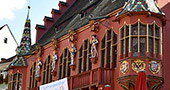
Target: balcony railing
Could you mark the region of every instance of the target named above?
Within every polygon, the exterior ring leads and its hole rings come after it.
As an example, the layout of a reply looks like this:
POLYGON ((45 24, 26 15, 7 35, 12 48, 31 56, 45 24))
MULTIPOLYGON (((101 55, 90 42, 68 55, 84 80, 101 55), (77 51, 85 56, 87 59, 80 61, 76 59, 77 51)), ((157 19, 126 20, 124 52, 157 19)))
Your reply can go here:
POLYGON ((70 90, 81 88, 90 86, 95 85, 102 85, 109 84, 113 84, 113 69, 99 68, 95 69, 93 69, 93 70, 81 73, 74 76, 69 77, 69 86, 70 90))

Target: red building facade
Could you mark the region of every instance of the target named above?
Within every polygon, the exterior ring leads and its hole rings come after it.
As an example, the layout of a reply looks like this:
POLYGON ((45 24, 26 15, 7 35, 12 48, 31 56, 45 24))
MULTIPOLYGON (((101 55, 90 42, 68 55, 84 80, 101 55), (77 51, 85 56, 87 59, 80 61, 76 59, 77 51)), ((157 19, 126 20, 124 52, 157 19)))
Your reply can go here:
MULTIPOLYGON (((21 46, 17 48, 19 50, 14 60, 9 67, 9 75, 8 90, 38 90, 40 86, 49 83, 65 78, 68 79, 69 90, 106 90, 109 86, 111 90, 134 90, 138 72, 145 71, 147 79, 148 88, 152 90, 165 90, 169 88, 166 82, 168 80, 167 75, 169 74, 165 69, 169 66, 164 66, 162 65, 168 61, 163 61, 169 57, 165 55, 166 50, 163 49, 168 46, 164 43, 168 41, 164 27, 168 27, 166 23, 168 17, 166 18, 164 13, 159 9, 155 0, 129 0, 127 3, 126 0, 82 0, 84 1, 76 0, 67 0, 67 2, 60 2, 59 4, 60 10, 52 9, 52 17, 44 17, 44 25, 37 25, 36 28, 37 32, 36 39, 36 44, 29 46, 31 44, 30 37, 25 37, 30 34, 25 32, 21 41, 21 46), (163 85, 165 79, 165 85, 163 85)), ((27 17, 24 31, 30 31, 30 21, 27 17)))

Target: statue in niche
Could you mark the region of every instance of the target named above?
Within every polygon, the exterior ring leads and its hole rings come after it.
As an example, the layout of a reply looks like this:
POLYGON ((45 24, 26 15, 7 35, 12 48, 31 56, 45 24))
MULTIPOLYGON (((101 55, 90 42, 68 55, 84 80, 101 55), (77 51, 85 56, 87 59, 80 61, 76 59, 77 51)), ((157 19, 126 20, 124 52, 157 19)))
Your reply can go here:
POLYGON ((58 58, 56 53, 54 51, 53 58, 51 65, 51 69, 52 67, 51 72, 53 72, 55 71, 55 65, 58 58))
POLYGON ((36 72, 35 77, 40 77, 40 71, 42 64, 43 63, 39 60, 38 59, 36 66, 36 72))
POLYGON ((74 58, 76 54, 76 48, 74 44, 72 42, 70 49, 69 47, 69 51, 71 55, 71 65, 74 64, 74 58))
POLYGON ((92 43, 91 48, 91 58, 93 58, 97 57, 98 53, 97 52, 97 47, 98 41, 96 37, 96 35, 92 35, 91 45, 92 43))

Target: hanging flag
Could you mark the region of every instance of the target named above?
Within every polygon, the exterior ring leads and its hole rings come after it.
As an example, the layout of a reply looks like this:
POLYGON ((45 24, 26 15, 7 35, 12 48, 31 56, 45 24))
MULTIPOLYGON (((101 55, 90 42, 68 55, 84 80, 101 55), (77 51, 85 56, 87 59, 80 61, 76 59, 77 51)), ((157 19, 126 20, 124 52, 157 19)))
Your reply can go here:
POLYGON ((141 71, 143 72, 139 72, 138 75, 136 83, 135 90, 148 90, 147 85, 145 72, 141 71))

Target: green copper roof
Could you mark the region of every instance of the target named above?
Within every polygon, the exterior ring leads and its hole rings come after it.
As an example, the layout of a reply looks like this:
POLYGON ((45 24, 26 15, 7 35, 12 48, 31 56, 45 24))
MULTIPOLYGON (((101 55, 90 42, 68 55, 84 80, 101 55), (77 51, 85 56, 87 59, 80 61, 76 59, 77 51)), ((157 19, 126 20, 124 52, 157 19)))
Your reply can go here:
POLYGON ((125 13, 130 12, 134 12, 147 11, 160 14, 163 15, 165 15, 159 8, 156 1, 154 0, 128 0, 123 7, 123 10, 115 16, 119 16, 125 13))

